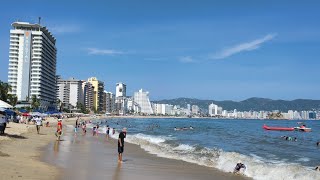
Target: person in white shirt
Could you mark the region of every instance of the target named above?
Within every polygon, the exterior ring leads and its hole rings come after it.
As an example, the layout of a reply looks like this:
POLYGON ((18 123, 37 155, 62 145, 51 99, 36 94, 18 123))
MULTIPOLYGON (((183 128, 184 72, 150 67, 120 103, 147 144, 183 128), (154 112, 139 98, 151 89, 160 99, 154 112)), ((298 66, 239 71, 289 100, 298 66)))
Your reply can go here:
POLYGON ((38 116, 36 118, 35 116, 36 126, 37 132, 39 135, 40 131, 40 126, 42 126, 42 118, 38 116))

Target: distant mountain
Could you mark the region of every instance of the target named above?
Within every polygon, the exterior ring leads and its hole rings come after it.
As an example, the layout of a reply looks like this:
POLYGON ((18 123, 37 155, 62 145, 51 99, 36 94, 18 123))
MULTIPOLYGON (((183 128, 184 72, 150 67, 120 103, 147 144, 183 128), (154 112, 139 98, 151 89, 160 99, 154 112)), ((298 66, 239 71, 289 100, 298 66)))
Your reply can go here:
POLYGON ((239 111, 258 111, 262 110, 266 111, 279 110, 285 112, 289 110, 295 110, 299 111, 308 110, 320 110, 320 100, 298 99, 290 101, 282 100, 275 100, 263 98, 259 98, 253 97, 255 98, 250 98, 239 102, 235 101, 223 101, 207 100, 203 100, 188 98, 180 98, 164 100, 156 101, 152 101, 155 103, 179 105, 182 107, 187 107, 187 104, 194 105, 198 105, 202 109, 207 111, 209 104, 213 103, 219 106, 223 107, 224 110, 232 110, 236 109, 239 111))

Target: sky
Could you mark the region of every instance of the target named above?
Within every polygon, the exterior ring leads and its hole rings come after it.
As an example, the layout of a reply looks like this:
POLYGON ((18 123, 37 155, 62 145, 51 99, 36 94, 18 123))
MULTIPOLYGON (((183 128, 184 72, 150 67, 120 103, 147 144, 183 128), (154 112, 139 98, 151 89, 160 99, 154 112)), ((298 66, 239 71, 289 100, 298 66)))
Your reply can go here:
POLYGON ((57 39, 57 74, 66 79, 72 77, 85 80, 93 76, 104 82, 106 91, 115 92, 115 86, 118 81, 127 84, 127 94, 131 95, 141 88, 150 92, 151 100, 168 99, 182 97, 219 100, 232 100, 239 101, 252 97, 258 97, 291 100, 300 98, 311 99, 320 99, 320 85, 319 81, 320 73, 320 1, 285 1, 266 1, 244 0, 240 1, 188 0, 163 0, 159 1, 141 0, 85 0, 51 1, 47 0, 9 1, 1 1, 0 15, 0 80, 7 81, 9 48, 9 34, 12 22, 19 21, 37 23, 40 15, 42 25, 47 27, 57 39))

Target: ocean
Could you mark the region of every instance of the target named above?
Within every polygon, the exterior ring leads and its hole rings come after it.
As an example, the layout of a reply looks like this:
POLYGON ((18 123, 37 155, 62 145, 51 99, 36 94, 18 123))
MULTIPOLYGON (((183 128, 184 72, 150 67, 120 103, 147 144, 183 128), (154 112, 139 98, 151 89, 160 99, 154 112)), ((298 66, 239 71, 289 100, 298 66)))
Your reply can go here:
MULTIPOLYGON (((105 133, 107 125, 118 130, 127 127, 128 131, 125 141, 131 143, 136 144, 149 153, 162 157, 180 160, 205 166, 213 167, 225 172, 231 172, 238 161, 244 163, 247 167, 245 175, 254 179, 304 179, 308 180, 315 179, 320 179, 320 173, 313 170, 316 166, 320 165, 320 147, 316 147, 316 142, 320 140, 320 121, 313 120, 303 121, 307 126, 312 128, 312 132, 284 131, 267 131, 262 128, 262 125, 291 127, 298 126, 297 121, 289 120, 270 120, 212 119, 168 118, 163 119, 151 118, 140 119, 128 118, 119 119, 115 118, 93 122, 100 124, 100 133, 105 133), (281 136, 297 137, 297 141, 287 141, 281 138, 281 136), (174 128, 188 128, 192 126, 192 130, 175 131, 174 128)), ((117 139, 117 134, 112 137, 117 139)))

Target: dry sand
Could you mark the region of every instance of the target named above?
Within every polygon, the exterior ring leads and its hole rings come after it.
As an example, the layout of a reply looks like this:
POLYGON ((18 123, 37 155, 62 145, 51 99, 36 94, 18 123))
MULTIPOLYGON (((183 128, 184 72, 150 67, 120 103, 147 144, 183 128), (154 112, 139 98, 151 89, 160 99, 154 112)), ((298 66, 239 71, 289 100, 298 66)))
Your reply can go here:
MULTIPOLYGON (((60 172, 58 168, 54 166, 44 162, 40 161, 40 156, 43 152, 43 148, 51 142, 55 141, 56 137, 54 135, 56 128, 57 119, 52 118, 48 118, 47 121, 49 121, 51 127, 41 127, 40 134, 37 135, 35 125, 29 124, 25 124, 9 123, 5 131, 6 135, 4 136, 0 136, 0 180, 18 179, 29 180, 33 180, 37 179, 42 180, 46 180, 59 179, 60 172)), ((63 125, 70 124, 74 124, 76 119, 77 118, 72 118, 63 120, 63 125)), ((92 119, 91 117, 80 118, 84 120, 92 119)))

